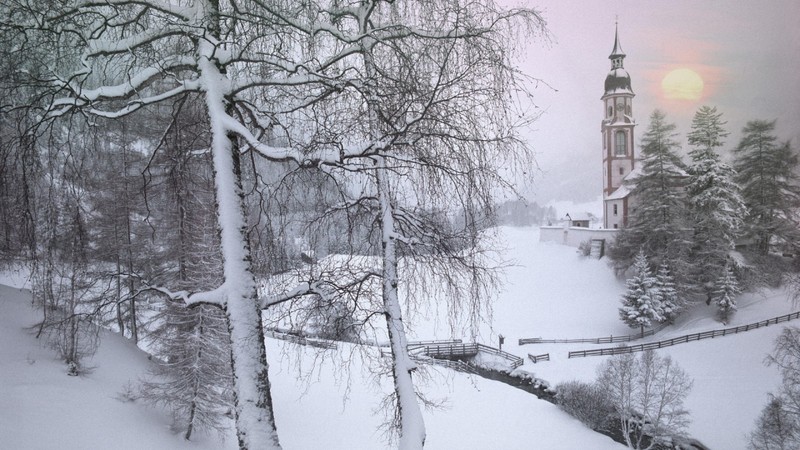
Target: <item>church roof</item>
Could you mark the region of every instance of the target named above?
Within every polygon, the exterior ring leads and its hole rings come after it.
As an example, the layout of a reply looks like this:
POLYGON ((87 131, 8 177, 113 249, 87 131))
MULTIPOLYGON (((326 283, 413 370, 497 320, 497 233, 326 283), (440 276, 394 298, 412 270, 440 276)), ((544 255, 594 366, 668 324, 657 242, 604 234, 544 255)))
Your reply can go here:
POLYGON ((633 94, 631 83, 630 76, 624 68, 623 61, 626 56, 620 45, 618 33, 618 26, 615 24, 615 33, 614 46, 609 58, 612 62, 612 67, 605 80, 605 95, 616 94, 633 94))
POLYGON ((630 76, 623 68, 615 68, 609 72, 605 80, 605 94, 629 93, 633 95, 630 76))
POLYGON ((641 176, 641 169, 638 160, 633 170, 624 176, 620 187, 619 187, 603 200, 616 200, 625 198, 629 196, 635 184, 635 180, 641 176))

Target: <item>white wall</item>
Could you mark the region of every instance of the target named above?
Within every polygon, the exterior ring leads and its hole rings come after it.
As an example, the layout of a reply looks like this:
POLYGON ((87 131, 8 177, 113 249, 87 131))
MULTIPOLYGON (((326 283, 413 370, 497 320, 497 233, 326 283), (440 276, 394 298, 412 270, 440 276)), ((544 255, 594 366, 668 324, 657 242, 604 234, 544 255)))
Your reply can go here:
POLYGON ((576 227, 542 226, 540 229, 540 242, 555 242, 570 246, 577 248, 582 242, 589 241, 593 239, 605 239, 607 244, 614 240, 616 236, 617 230, 609 229, 596 229, 576 227))

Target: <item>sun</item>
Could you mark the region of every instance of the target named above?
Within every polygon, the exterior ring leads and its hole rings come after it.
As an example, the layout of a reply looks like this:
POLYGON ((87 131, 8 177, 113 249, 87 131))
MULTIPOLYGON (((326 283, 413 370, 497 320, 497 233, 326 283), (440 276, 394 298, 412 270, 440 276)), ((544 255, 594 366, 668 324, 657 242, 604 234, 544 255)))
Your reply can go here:
POLYGON ((667 99, 684 100, 697 100, 701 98, 704 87, 703 79, 695 71, 685 68, 670 71, 663 79, 661 84, 664 97, 667 99))

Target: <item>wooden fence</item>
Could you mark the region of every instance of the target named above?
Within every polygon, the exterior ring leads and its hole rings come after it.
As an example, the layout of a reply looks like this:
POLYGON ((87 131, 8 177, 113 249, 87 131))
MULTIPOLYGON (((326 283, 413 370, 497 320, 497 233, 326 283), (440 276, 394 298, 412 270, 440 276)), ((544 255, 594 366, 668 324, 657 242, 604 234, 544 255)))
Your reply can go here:
POLYGON ((736 334, 800 318, 800 312, 795 312, 789 314, 758 322, 736 327, 691 334, 667 340, 631 346, 623 346, 599 349, 574 351, 569 352, 569 358, 593 356, 598 356, 613 355, 631 353, 664 348, 688 342, 736 334))
POLYGON ((550 359, 549 353, 545 353, 547 354, 535 355, 528 354, 529 359, 534 363, 537 363, 541 361, 549 361, 550 359))
POLYGON ((494 354, 500 356, 505 359, 509 360, 512 364, 512 369, 522 366, 524 363, 524 359, 515 355, 509 353, 483 344, 477 344, 480 351, 487 353, 494 354))
POLYGON ((427 357, 412 357, 413 360, 421 364, 426 364, 442 366, 458 371, 475 374, 478 374, 477 370, 470 364, 460 360, 455 360, 439 359, 427 357))
POLYGON ((582 343, 605 344, 628 342, 648 337, 653 335, 662 328, 653 329, 632 335, 613 336, 593 338, 571 339, 553 339, 531 338, 523 338, 519 339, 519 345, 534 344, 571 344, 582 343))
POLYGON ((338 344, 334 341, 308 338, 292 334, 268 330, 264 331, 265 336, 290 342, 301 345, 307 345, 324 349, 336 349, 338 344))
POLYGON ((461 339, 454 339, 452 340, 430 340, 416 341, 412 341, 408 343, 408 348, 411 349, 423 347, 431 345, 448 345, 459 344, 463 343, 461 339))

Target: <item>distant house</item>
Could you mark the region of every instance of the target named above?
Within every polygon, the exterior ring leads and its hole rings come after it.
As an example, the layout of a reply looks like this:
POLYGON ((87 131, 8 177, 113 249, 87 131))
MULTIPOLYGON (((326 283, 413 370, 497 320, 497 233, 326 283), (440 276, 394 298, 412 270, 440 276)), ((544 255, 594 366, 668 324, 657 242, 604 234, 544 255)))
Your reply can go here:
POLYGON ((572 216, 568 213, 567 213, 564 219, 568 227, 576 227, 589 228, 591 223, 594 218, 591 214, 585 213, 579 213, 572 216))

